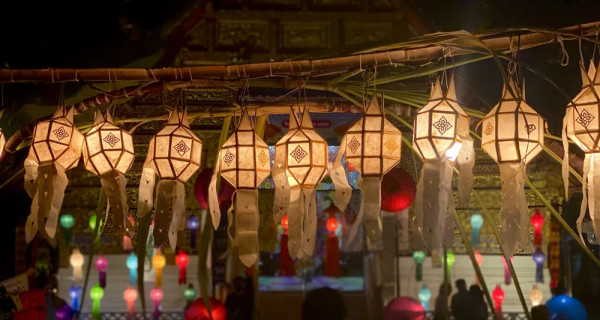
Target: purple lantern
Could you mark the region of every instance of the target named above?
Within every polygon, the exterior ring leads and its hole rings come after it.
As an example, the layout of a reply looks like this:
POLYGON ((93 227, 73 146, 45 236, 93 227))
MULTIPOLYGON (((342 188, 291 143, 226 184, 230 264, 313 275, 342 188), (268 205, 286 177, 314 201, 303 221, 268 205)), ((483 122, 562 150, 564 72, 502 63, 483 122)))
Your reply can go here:
POLYGON ((538 283, 542 283, 544 282, 543 269, 543 264, 546 258, 546 257, 542 250, 538 247, 533 255, 533 259, 536 264, 536 282, 538 283))
POLYGON ((199 227, 200 223, 198 218, 194 215, 193 215, 189 217, 187 221, 187 225, 190 230, 190 236, 191 248, 195 248, 196 246, 196 231, 199 227))
POLYGON ((101 288, 105 288, 106 286, 106 271, 108 267, 108 262, 106 258, 104 256, 100 255, 95 261, 95 265, 99 273, 99 283, 101 288))

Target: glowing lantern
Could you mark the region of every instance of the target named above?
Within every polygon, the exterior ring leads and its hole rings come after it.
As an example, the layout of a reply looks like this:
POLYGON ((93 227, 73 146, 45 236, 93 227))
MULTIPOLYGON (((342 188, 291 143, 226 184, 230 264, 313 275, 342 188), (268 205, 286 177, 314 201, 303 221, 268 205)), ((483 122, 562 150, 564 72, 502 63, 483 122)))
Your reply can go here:
POLYGON ((590 215, 596 235, 600 235, 600 197, 597 196, 600 189, 600 181, 598 177, 600 173, 600 158, 597 154, 600 150, 598 139, 600 135, 600 63, 596 69, 592 60, 587 74, 582 60, 580 66, 582 78, 582 90, 568 105, 563 122, 563 131, 562 135, 563 145, 565 151, 564 155, 562 173, 565 190, 565 196, 568 201, 569 154, 568 141, 567 137, 573 141, 585 154, 583 169, 583 182, 582 187, 583 199, 581 203, 580 215, 576 222, 580 236, 583 242, 581 227, 588 206, 590 215))
POLYGON ((284 230, 284 234, 288 235, 287 234, 289 225, 288 218, 287 214, 286 213, 282 219, 281 218, 281 223, 282 227, 284 230))
POLYGON ((543 270, 543 265, 546 258, 546 257, 542 250, 538 247, 534 253, 533 255, 533 259, 536 265, 536 282, 541 283, 545 282, 544 281, 543 270))
POLYGON ((233 208, 233 216, 235 227, 234 243, 238 248, 239 258, 244 265, 249 267, 257 262, 259 252, 258 233, 259 220, 258 201, 258 186, 270 175, 270 152, 267 145, 254 131, 246 110, 244 109, 240 117, 239 123, 234 132, 222 146, 218 158, 209 189, 209 200, 214 229, 216 229, 220 222, 221 212, 219 206, 216 186, 219 172, 224 179, 236 188, 235 204, 233 208))
MULTIPOLYGON (((474 255, 476 262, 480 268, 483 263, 483 257, 479 251, 478 250, 474 250, 474 255)), ((480 280, 476 273, 475 278, 477 286, 478 285, 480 285, 480 280)))
POLYGON ((445 231, 451 227, 446 226, 446 222, 453 224, 448 218, 453 210, 454 206, 451 188, 453 172, 452 166, 455 161, 459 163, 460 171, 458 187, 463 202, 467 201, 471 192, 473 181, 472 169, 474 160, 473 142, 469 132, 469 118, 457 102, 453 77, 451 77, 448 86, 447 92, 444 93, 439 79, 434 83, 429 101, 423 108, 419 110, 415 118, 413 138, 413 145, 422 158, 424 162, 418 184, 415 205, 415 223, 418 231, 422 236, 426 247, 432 250, 441 248, 445 231))
MULTIPOLYGON (((451 252, 446 252, 446 274, 445 272, 446 278, 446 282, 449 283, 451 282, 451 272, 453 265, 455 261, 455 257, 453 253, 451 252)), ((444 261, 444 256, 442 256, 442 265, 444 261)))
POLYGON ((160 288, 162 285, 162 271, 166 264, 166 260, 165 257, 160 250, 156 253, 156 254, 152 259, 152 264, 155 269, 155 288, 160 288))
POLYGON ((529 239, 528 218, 528 205, 525 197, 524 186, 526 175, 526 164, 530 161, 541 151, 544 144, 544 136, 545 120, 525 102, 525 90, 520 90, 512 77, 509 81, 509 87, 505 86, 502 99, 486 116, 482 121, 482 149, 499 164, 501 182, 502 202, 500 212, 503 232, 504 246, 503 250, 507 259, 514 254, 518 247, 527 248, 529 239))
POLYGON ((132 318, 135 316, 135 300, 137 299, 138 295, 137 290, 128 285, 126 290, 124 291, 123 295, 123 299, 126 301, 128 313, 129 313, 129 317, 132 318))
POLYGON ((534 246, 540 246, 542 243, 542 229, 544 222, 544 218, 542 214, 541 214, 539 210, 536 210, 535 214, 531 217, 531 225, 533 226, 534 230, 534 246))
POLYGON ((279 276, 295 276, 295 269, 294 262, 291 257, 289 253, 288 246, 288 217, 286 213, 281 220, 281 224, 283 229, 283 234, 281 235, 280 242, 279 267, 279 276))
POLYGON ((492 292, 492 297, 494 301, 495 308, 495 312, 500 313, 498 312, 502 312, 502 302, 504 301, 505 297, 504 291, 502 289, 499 283, 492 292))
POLYGON ((159 288, 155 288, 150 291, 150 297, 152 301, 153 299, 154 305, 154 309, 152 315, 153 320, 158 320, 160 316, 160 303, 163 298, 163 291, 159 288))
MULTIPOLYGON (((502 261, 504 268, 504 274, 505 284, 507 285, 511 284, 511 276, 509 268, 507 262, 506 258, 503 255, 502 257, 502 261)), ((514 259, 511 255, 510 261, 512 263, 514 259)))
POLYGON ((93 301, 92 314, 94 318, 94 319, 99 320, 100 318, 100 302, 104 295, 104 291, 99 285, 95 285, 90 291, 90 296, 93 301))
POLYGON ((99 255, 95 262, 95 266, 97 269, 99 273, 99 284, 101 288, 105 288, 106 286, 106 271, 108 267, 108 263, 107 259, 103 256, 99 255))
MULTIPOLYGON (((402 132, 384 117, 383 106, 379 104, 377 97, 373 96, 369 103, 364 106, 365 112, 363 118, 349 128, 341 142, 339 150, 330 175, 335 185, 336 192, 335 197, 338 208, 343 211, 348 204, 351 194, 351 190, 341 163, 341 158, 345 154, 346 161, 354 166, 360 174, 358 185, 361 191, 361 207, 357 220, 362 221, 366 233, 371 241, 376 241, 381 239, 382 230, 380 213, 381 209, 381 183, 383 176, 400 162, 402 132)), ((353 241, 360 224, 356 222, 351 229, 348 241, 353 241)))
POLYGON ((78 311, 80 306, 79 307, 79 303, 82 291, 82 287, 80 286, 74 285, 70 287, 69 292, 69 296, 71 297, 72 307, 73 311, 78 311))
MULTIPOLYGON (((2 129, 0 127, 0 157, 4 151, 5 142, 6 142, 4 134, 2 129)), ((0 110, 0 118, 1 118, 4 112, 4 110, 0 110)))
POLYGON ((134 151, 132 137, 130 133, 117 127, 114 123, 109 113, 104 116, 97 110, 94 119, 94 123, 89 132, 85 134, 84 141, 83 156, 85 168, 89 171, 99 176, 102 186, 105 191, 108 201, 106 216, 105 221, 108 221, 109 212, 112 216, 113 226, 114 233, 128 235, 127 216, 128 209, 125 189, 127 181, 125 175, 132 165, 134 158, 134 151))
POLYGON ((184 252, 186 251, 180 250, 178 254, 176 256, 176 263, 179 268, 179 276, 178 283, 180 284, 184 284, 187 282, 186 275, 186 268, 188 264, 189 260, 188 254, 184 252))
POLYGON ((314 129, 309 114, 306 109, 298 116, 293 109, 290 115, 289 130, 275 145, 275 162, 273 168, 273 178, 275 185, 274 205, 275 221, 280 220, 283 214, 287 213, 289 226, 288 233, 288 247, 290 255, 295 258, 301 258, 305 256, 311 256, 314 250, 317 224, 315 189, 327 170, 328 158, 328 149, 326 141, 318 135, 314 129))
POLYGON ((198 217, 194 215, 193 215, 188 218, 187 222, 187 226, 190 230, 190 244, 191 248, 195 248, 196 246, 196 231, 199 227, 200 223, 198 217))
POLYGON ((137 277, 138 259, 135 253, 133 252, 132 251, 126 261, 126 265, 128 268, 130 272, 130 278, 129 276, 130 281, 130 285, 134 285, 137 281, 137 277))
POLYGON ((180 227, 180 221, 185 212, 185 183, 199 168, 201 159, 202 141, 190 130, 185 108, 182 113, 176 110, 171 112, 166 126, 151 139, 149 146, 148 155, 144 164, 139 190, 138 209, 138 216, 142 217, 149 213, 154 205, 155 212, 154 219, 155 224, 153 233, 155 246, 165 245, 167 241, 174 250, 177 242, 177 232, 180 227), (157 173, 159 177, 159 182, 157 188, 155 201, 153 202, 155 179, 157 173))
POLYGON ((188 303, 188 304, 195 300, 197 293, 192 284, 190 283, 186 289, 183 292, 184 297, 188 303))
POLYGON ((32 198, 31 211, 26 223, 26 242, 30 243, 38 231, 48 241, 53 244, 58 222, 58 217, 62 204, 68 180, 65 171, 76 166, 81 155, 83 136, 73 124, 73 107, 68 110, 61 105, 51 119, 38 122, 34 129, 31 148, 25 162, 25 188, 28 194, 32 198))
POLYGON ((428 311, 429 309, 429 302, 431 298, 431 292, 428 287, 428 286, 424 284, 418 294, 419 299, 425 311, 428 311))
POLYGON ((65 242, 68 244, 72 243, 71 242, 71 230, 74 225, 74 217, 69 214, 65 214, 60 217, 60 224, 65 231, 65 242))
POLYGON ((96 228, 97 216, 96 214, 92 214, 88 222, 89 226, 92 231, 95 231, 96 228))
POLYGON ((338 228, 339 224, 337 218, 333 217, 335 216, 330 216, 326 222, 326 227, 329 232, 330 232, 329 236, 331 237, 335 237, 335 232, 338 228))
POLYGON ((72 266, 73 270, 73 275, 75 283, 79 283, 83 280, 83 276, 82 267, 85 261, 84 257, 79 250, 80 249, 74 248, 70 257, 70 265, 72 266))
MULTIPOLYGON (((340 273, 340 266, 339 261, 340 257, 339 246, 339 240, 335 233, 338 228, 339 224, 334 214, 331 214, 326 223, 326 227, 330 234, 325 241, 326 241, 326 247, 325 266, 324 275, 332 277, 339 277, 340 273)), ((331 211, 332 213, 335 211, 331 211)))
POLYGON ((534 284, 531 291, 530 292, 529 296, 532 303, 532 306, 537 306, 541 304, 543 297, 541 290, 534 284))
POLYGON ((470 223, 472 227, 471 242, 472 246, 475 247, 479 245, 480 241, 481 228, 483 224, 483 219, 481 215, 477 213, 471 216, 470 223))
POLYGON ((412 256, 414 261, 416 265, 416 281, 422 281, 422 274, 423 276, 422 267, 423 263, 425 260, 426 256, 424 251, 415 251, 412 256))
POLYGON ((394 167, 383 177, 381 185, 381 199, 382 197, 381 209, 390 212, 398 212, 409 208, 413 202, 416 192, 416 185, 411 175, 400 167, 394 167))

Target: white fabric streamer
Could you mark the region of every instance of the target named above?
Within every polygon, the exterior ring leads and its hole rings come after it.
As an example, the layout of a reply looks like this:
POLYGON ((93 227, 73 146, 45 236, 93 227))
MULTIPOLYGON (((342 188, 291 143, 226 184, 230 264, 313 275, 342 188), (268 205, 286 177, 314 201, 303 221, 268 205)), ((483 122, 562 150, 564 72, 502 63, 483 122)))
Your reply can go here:
POLYGON ((237 192, 235 206, 235 218, 236 222, 235 229, 235 237, 238 247, 238 252, 240 260, 245 266, 250 267, 256 263, 258 259, 259 250, 258 233, 259 222, 258 199, 258 189, 239 189, 237 192))
POLYGON ((100 177, 102 186, 108 199, 106 211, 106 217, 103 221, 108 221, 109 214, 112 215, 113 233, 130 237, 133 236, 127 230, 126 220, 128 211, 125 189, 127 181, 125 176, 115 171, 108 172, 110 173, 105 174, 100 177))
POLYGON ((523 248, 525 242, 527 243, 529 235, 528 220, 529 216, 524 187, 525 181, 525 165, 521 163, 500 163, 499 166, 502 185, 501 189, 502 193, 502 198, 500 214, 503 233, 504 249, 504 253, 507 260, 513 256, 519 246, 523 248))

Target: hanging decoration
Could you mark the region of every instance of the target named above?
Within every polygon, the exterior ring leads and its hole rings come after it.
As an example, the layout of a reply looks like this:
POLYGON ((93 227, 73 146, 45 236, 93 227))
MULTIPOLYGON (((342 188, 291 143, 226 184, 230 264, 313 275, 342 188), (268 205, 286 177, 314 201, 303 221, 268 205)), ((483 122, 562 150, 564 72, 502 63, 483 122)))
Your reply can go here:
POLYGON ((160 303, 163 298, 164 294, 161 288, 153 288, 150 292, 150 297, 153 302, 154 302, 154 308, 152 314, 152 319, 154 320, 158 320, 160 317, 160 303))
POLYGON ((305 256, 311 256, 314 250, 317 223, 316 208, 316 198, 315 189, 327 170, 328 158, 328 149, 326 141, 315 131, 308 111, 306 107, 298 115, 292 107, 289 123, 289 131, 275 144, 275 158, 272 175, 275 184, 274 217, 275 221, 279 221, 284 214, 288 214, 288 249, 292 258, 301 258, 305 256))
POLYGON ((283 229, 283 234, 281 235, 280 242, 279 267, 279 276, 295 276, 295 269, 294 262, 289 253, 288 246, 288 217, 286 213, 281 220, 281 224, 283 229))
MULTIPOLYGON (((451 252, 447 251, 446 254, 446 268, 447 268, 445 273, 446 279, 446 283, 451 283, 452 277, 452 268, 454 264, 455 260, 455 255, 451 252)), ((444 257, 442 254, 442 265, 444 262, 444 257)))
POLYGON ((190 230, 190 247, 192 248, 196 248, 196 231, 199 227, 200 226, 200 222, 197 216, 193 215, 192 215, 188 218, 187 222, 187 226, 190 230))
POLYGON ((154 226, 153 233, 155 246, 159 247, 168 243, 174 251, 177 241, 177 231, 185 225, 179 225, 185 212, 185 183, 199 168, 201 159, 202 143, 189 127, 186 110, 184 106, 183 111, 173 110, 170 114, 166 126, 151 139, 147 156, 140 181, 138 205, 138 216, 142 217, 149 213, 154 205, 154 226), (159 180, 156 192, 156 197, 153 202, 155 174, 159 175, 159 180))
POLYGON ((104 295, 104 291, 97 283, 90 291, 90 296, 93 301, 92 314, 94 319, 96 320, 100 320, 100 302, 104 295))
MULTIPOLYGON (((343 138, 332 169, 331 177, 334 183, 336 191, 335 196, 337 207, 342 211, 346 208, 351 196, 351 189, 341 162, 342 156, 345 155, 346 161, 359 171, 360 177, 357 182, 362 198, 357 220, 362 222, 365 232, 371 241, 381 240, 382 230, 380 213, 381 209, 381 183, 383 176, 400 162, 402 132, 386 119, 383 113, 383 107, 375 94, 367 104, 364 100, 364 117, 350 127, 343 138)), ((347 241, 351 243, 356 236, 360 223, 354 223, 347 241)))
POLYGON ((108 262, 106 258, 102 255, 99 255, 95 262, 95 266, 98 271, 99 275, 99 283, 100 287, 104 289, 106 286, 106 271, 108 267, 108 262))
POLYGON ((453 172, 452 168, 455 161, 459 163, 460 171, 458 186, 461 199, 467 201, 472 188, 472 165, 474 158, 473 142, 469 132, 469 118, 457 102, 453 75, 449 80, 447 91, 444 94, 440 79, 433 85, 429 102, 417 112, 414 123, 413 146, 418 152, 424 162, 418 184, 415 205, 415 225, 419 235, 423 237, 424 245, 430 250, 441 249, 446 231, 451 226, 446 226, 446 222, 453 223, 450 217, 454 209, 454 202, 451 187, 453 172))
POLYGON ((138 259, 135 253, 131 251, 131 253, 126 260, 126 265, 129 270, 129 284, 133 286, 137 283, 137 277, 138 259))
POLYGON ((544 224, 544 218, 542 214, 540 212, 537 208, 535 213, 531 218, 531 225, 533 226, 534 230, 534 243, 533 241, 534 246, 538 247, 542 245, 542 228, 544 224))
POLYGON ((470 223, 472 228, 471 239, 471 244, 474 248, 478 246, 480 242, 481 228, 483 224, 483 219, 481 215, 477 213, 476 213, 472 215, 470 219, 470 223))
POLYGON ((393 167, 388 173, 384 175, 381 184, 381 199, 382 197, 381 209, 390 212, 398 212, 409 208, 413 202, 416 192, 416 185, 411 175, 400 167, 393 167))
MULTIPOLYGON (((97 215, 96 214, 92 214, 89 219, 88 223, 90 228, 93 232, 95 232, 97 215)), ((102 226, 102 219, 100 222, 100 229, 102 226)))
POLYGON ((423 271, 422 272, 423 264, 424 260, 425 262, 426 255, 424 251, 414 251, 412 256, 414 261, 416 265, 416 273, 415 278, 418 282, 422 281, 423 271))
POLYGON ((502 302, 504 301, 505 297, 504 291, 502 289, 499 283, 495 288, 492 292, 492 297, 494 301, 495 311, 497 313, 501 313, 502 311, 502 302))
POLYGON ((81 296, 82 291, 82 287, 78 285, 72 285, 69 290, 69 296, 71 297, 72 309, 72 310, 76 312, 78 311, 80 307, 80 303, 79 303, 81 296))
POLYGON ((100 177, 101 184, 107 196, 107 209, 104 221, 108 221, 111 214, 113 233, 121 235, 132 236, 133 228, 127 219, 128 210, 127 199, 125 189, 127 182, 125 175, 130 168, 134 160, 134 150, 132 137, 130 133, 116 126, 108 110, 104 117, 98 110, 94 117, 94 124, 88 133, 84 135, 83 157, 85 168, 100 177))
MULTIPOLYGON (((479 251, 475 249, 473 253, 474 255, 474 257, 478 266, 481 267, 483 263, 483 257, 479 251)), ((476 272, 475 275, 475 280, 477 285, 480 285, 480 280, 476 272)))
POLYGON ((127 306, 128 317, 131 319, 135 319, 135 300, 137 299, 138 295, 137 290, 132 287, 132 286, 128 285, 123 294, 123 298, 126 302, 127 306))
POLYGON ((194 285, 190 283, 187 287, 183 292, 184 297, 186 300, 188 305, 196 299, 197 295, 197 293, 193 286, 194 285))
POLYGON ((61 105, 54 114, 51 119, 38 122, 35 127, 33 134, 32 143, 27 157, 24 164, 25 170, 25 190, 33 200, 31 206, 31 212, 27 219, 25 231, 27 244, 32 241, 37 232, 51 244, 55 245, 54 238, 58 221, 58 217, 62 204, 68 180, 65 172, 78 164, 82 149, 83 137, 73 123, 73 108, 68 109, 61 105))
POLYGON ((78 248, 74 248, 70 257, 70 265, 72 266, 73 270, 73 275, 75 284, 81 284, 83 279, 83 274, 82 267, 85 261, 84 257, 81 253, 78 248))
POLYGON ((525 102, 525 89, 520 90, 515 80, 512 76, 505 86, 501 101, 488 113, 482 121, 482 149, 499 164, 500 171, 502 200, 500 213, 503 233, 504 246, 503 251, 506 258, 511 258, 518 248, 527 249, 529 245, 528 208, 524 187, 526 176, 526 165, 541 151, 544 144, 544 136, 545 120, 532 108, 525 102))
POLYGON ((162 286, 162 271, 166 264, 166 260, 164 255, 162 253, 159 249, 152 259, 152 264, 155 269, 155 288, 161 288, 162 286))
POLYGON ((546 257, 542 250, 538 247, 534 253, 533 255, 533 259, 536 265, 536 276, 535 278, 537 283, 544 283, 543 266, 544 262, 546 258, 546 257))
POLYGON ((543 299, 543 295, 541 291, 537 286, 538 285, 534 284, 531 291, 530 292, 529 296, 532 304, 532 306, 536 306, 540 305, 543 299))
POLYGON ((233 134, 228 138, 226 142, 222 145, 209 187, 209 201, 213 225, 216 231, 221 220, 221 213, 218 203, 217 188, 217 179, 219 174, 236 189, 235 202, 228 211, 228 217, 234 233, 233 238, 234 245, 237 246, 240 260, 245 266, 250 267, 256 263, 259 255, 258 229, 259 223, 258 196, 258 187, 270 174, 270 152, 268 146, 255 132, 246 109, 243 109, 241 116, 233 134))
POLYGON ((72 244, 71 243, 71 229, 73 228, 74 224, 74 218, 72 215, 68 214, 63 214, 60 218, 60 224, 63 229, 64 229, 65 243, 68 245, 72 244))
POLYGON ((329 232, 329 236, 325 240, 326 244, 325 247, 325 262, 324 275, 331 277, 340 277, 340 266, 339 261, 340 257, 339 244, 339 240, 335 233, 338 230, 339 224, 334 212, 339 210, 333 206, 333 202, 330 202, 331 204, 329 208, 328 208, 330 216, 326 222, 326 227, 329 232), (335 208, 334 211, 331 207, 335 208))
POLYGON ((432 295, 430 290, 426 284, 423 284, 423 285, 418 294, 419 299, 425 311, 425 312, 429 311, 429 302, 431 298, 431 294, 432 295))
MULTIPOLYGON (((4 151, 4 147, 6 142, 6 139, 2 129, 0 127, 0 155, 1 157, 4 151)), ((3 108, 3 110, 0 110, 0 118, 1 118, 3 114, 5 109, 3 108)), ((5 106, 1 106, 3 107, 5 106)))
POLYGON ((187 275, 186 268, 188 264, 189 260, 188 254, 184 251, 180 249, 178 254, 176 256, 176 263, 179 268, 179 273, 178 284, 185 284, 187 281, 187 275))
MULTIPOLYGON (((505 285, 510 285, 511 283, 511 276, 510 272, 505 256, 503 256, 501 257, 504 269, 504 281, 505 285)), ((513 259, 512 255, 510 258, 511 262, 512 263, 514 259, 513 259)))

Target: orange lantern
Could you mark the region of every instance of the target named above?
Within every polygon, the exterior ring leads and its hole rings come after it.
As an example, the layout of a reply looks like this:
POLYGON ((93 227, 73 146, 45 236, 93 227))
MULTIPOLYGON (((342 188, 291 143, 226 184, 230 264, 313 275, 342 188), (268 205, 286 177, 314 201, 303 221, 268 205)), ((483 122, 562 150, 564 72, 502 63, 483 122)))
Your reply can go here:
POLYGON ((283 234, 281 235, 280 242, 279 267, 279 276, 295 276, 295 269, 294 262, 291 257, 289 253, 288 246, 288 217, 286 213, 281 220, 281 224, 283 229, 283 234))

